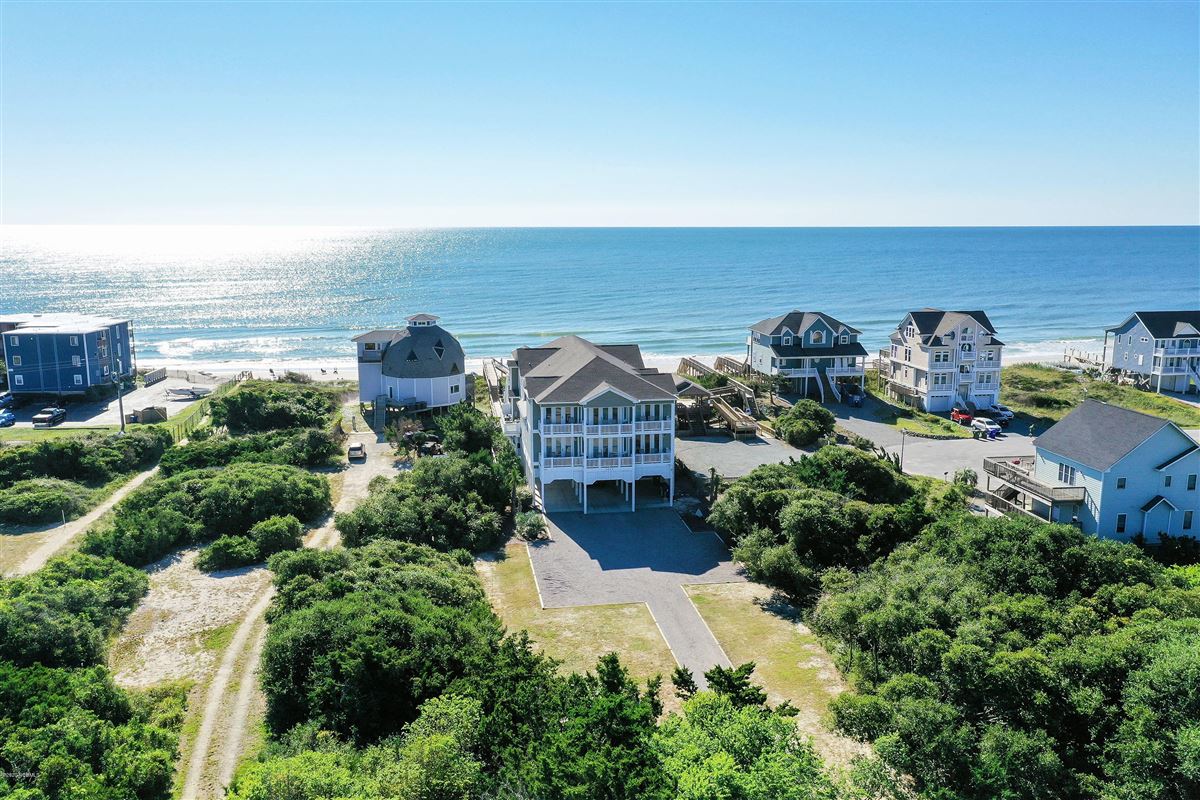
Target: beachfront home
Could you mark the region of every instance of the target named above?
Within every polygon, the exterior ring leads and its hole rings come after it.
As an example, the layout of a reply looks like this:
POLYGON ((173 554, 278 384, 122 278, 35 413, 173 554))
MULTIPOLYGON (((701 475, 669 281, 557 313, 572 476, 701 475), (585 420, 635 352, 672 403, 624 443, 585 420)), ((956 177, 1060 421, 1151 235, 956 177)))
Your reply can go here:
POLYGON ((118 377, 130 378, 136 373, 136 367, 130 320, 72 313, 13 314, 0 319, 0 328, 9 387, 14 395, 80 395, 95 387, 110 387, 118 377))
POLYGON ((999 402, 1001 364, 1003 343, 997 339, 994 328, 984 311, 949 311, 927 308, 907 313, 890 337, 890 347, 881 353, 881 374, 891 398, 930 412, 946 412, 956 405, 983 408, 999 402))
POLYGON ((426 313, 407 317, 407 326, 403 329, 385 329, 375 330, 352 337, 357 346, 358 373, 360 401, 432 409, 454 405, 467 399, 465 380, 465 354, 458 341, 438 324, 438 317, 426 313))
POLYGON ((815 392, 824 400, 826 382, 833 399, 840 399, 844 384, 863 384, 867 352, 858 339, 861 332, 824 313, 795 310, 782 315, 763 320, 751 326, 747 342, 747 360, 752 369, 762 374, 790 379, 794 391, 809 394, 815 392))
POLYGON ((1089 399, 1036 439, 1034 457, 984 458, 987 502, 1004 511, 1027 514, 1046 521, 1078 524, 1083 531, 1122 540, 1141 533, 1152 544, 1160 533, 1195 536, 1200 529, 1200 489, 1197 484, 1200 467, 1200 445, 1185 432, 1168 420, 1089 399))
POLYGON ((1105 329, 1104 362, 1107 369, 1135 379, 1142 385, 1155 391, 1200 392, 1200 310, 1135 312, 1122 323, 1105 329), (1114 337, 1110 348, 1109 335, 1114 337))
POLYGON ((673 493, 676 384, 672 375, 644 365, 639 347, 634 344, 598 345, 577 336, 563 336, 543 346, 518 348, 507 362, 506 402, 519 422, 517 443, 528 482, 541 506, 547 510, 636 510, 639 504, 670 504, 673 493))

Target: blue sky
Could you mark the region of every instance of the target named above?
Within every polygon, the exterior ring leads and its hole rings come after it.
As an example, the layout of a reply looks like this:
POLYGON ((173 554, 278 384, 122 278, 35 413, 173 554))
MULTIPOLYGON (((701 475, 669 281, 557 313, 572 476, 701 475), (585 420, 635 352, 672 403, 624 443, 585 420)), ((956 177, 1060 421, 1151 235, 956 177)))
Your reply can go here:
POLYGON ((239 223, 365 225, 943 225, 1196 224, 1200 219, 1200 21, 1197 3, 574 4, 1 3, 2 223, 239 223))

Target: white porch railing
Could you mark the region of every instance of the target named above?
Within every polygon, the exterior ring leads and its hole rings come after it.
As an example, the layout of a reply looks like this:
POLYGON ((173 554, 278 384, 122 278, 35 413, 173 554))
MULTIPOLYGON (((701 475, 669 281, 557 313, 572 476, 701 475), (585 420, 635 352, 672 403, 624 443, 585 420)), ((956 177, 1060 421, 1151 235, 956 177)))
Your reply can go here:
POLYGON ((569 457, 559 456, 557 457, 547 457, 543 459, 543 465, 547 468, 579 467, 583 465, 583 456, 575 456, 569 457))
POLYGON ((583 425, 575 423, 545 423, 542 427, 542 432, 547 435, 581 435, 583 431, 583 425))
POLYGON ((606 423, 596 424, 588 423, 585 427, 585 433, 588 435, 609 435, 632 434, 634 427, 632 423, 624 423, 614 424, 606 423))
POLYGON ((670 453, 641 453, 636 456, 637 463, 644 464, 648 464, 669 463, 670 459, 670 453))
POLYGON ((1161 357, 1200 357, 1200 347, 1190 346, 1171 346, 1164 348, 1154 348, 1154 355, 1161 357))
POLYGON ((587 468, 594 468, 598 469, 628 467, 633 465, 633 456, 624 456, 622 457, 600 457, 588 458, 586 464, 587 468))
POLYGON ((636 424, 638 432, 671 432, 673 429, 673 420, 638 420, 636 424))

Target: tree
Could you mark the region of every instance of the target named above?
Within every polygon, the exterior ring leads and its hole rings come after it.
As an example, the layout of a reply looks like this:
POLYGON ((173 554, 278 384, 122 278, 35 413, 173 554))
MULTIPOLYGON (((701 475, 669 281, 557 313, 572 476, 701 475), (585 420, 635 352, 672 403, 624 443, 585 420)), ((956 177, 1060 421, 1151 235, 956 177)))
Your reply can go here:
POLYGON ((735 708, 765 706, 766 694, 761 687, 752 683, 750 678, 756 666, 754 662, 747 662, 735 668, 728 668, 717 665, 704 673, 710 689, 717 694, 728 698, 735 708))

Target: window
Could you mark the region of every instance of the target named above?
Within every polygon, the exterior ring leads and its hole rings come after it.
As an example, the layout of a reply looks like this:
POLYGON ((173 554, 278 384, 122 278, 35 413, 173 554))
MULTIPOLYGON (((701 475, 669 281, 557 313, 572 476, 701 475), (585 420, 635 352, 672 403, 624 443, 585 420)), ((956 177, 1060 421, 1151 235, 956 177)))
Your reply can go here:
POLYGON ((1140 342, 1142 343, 1146 343, 1150 340, 1149 339, 1148 337, 1143 336, 1141 337, 1140 338, 1140 342))
POLYGON ((78 346, 78 336, 70 336, 70 347, 74 347, 78 346))
POLYGON ((77 355, 72 355, 72 366, 77 367, 81 366, 81 358, 77 355))
POLYGON ((912 352, 911 348, 905 348, 904 353, 904 361, 912 361, 912 352))
POLYGON ((103 375, 106 376, 109 374, 109 367, 104 365, 103 370, 103 375))
POLYGON ((1189 530, 1192 528, 1194 511, 1192 510, 1185 510, 1183 517, 1183 530, 1189 530))
POLYGON ((789 336, 782 336, 782 344, 789 347, 792 343, 792 338, 789 334, 789 336))
POLYGON ((116 345, 116 352, 117 356, 121 356, 122 354, 121 344, 118 342, 116 345))
POLYGON ((1144 355, 1142 354, 1138 354, 1136 359, 1137 363, 1139 366, 1144 365, 1144 355))
POLYGON ((898 349, 899 349, 897 345, 893 344, 891 347, 891 354, 893 358, 897 357, 898 353, 898 349))
POLYGON ((1164 475, 1164 488, 1170 488, 1172 484, 1172 477, 1174 476, 1168 475, 1164 475))
POLYGON ((22 366, 22 357, 18 355, 14 355, 12 358, 12 364, 17 367, 22 366))
POLYGON ((10 346, 15 347, 19 346, 19 338, 16 336, 10 336, 10 346))
POLYGON ((1127 477, 1118 477, 1116 483, 1116 487, 1118 490, 1122 490, 1126 488, 1127 484, 1127 477))
POLYGON ((823 344, 825 340, 824 331, 811 331, 810 338, 813 344, 823 344))
POLYGON ((459 385, 455 384, 450 386, 450 394, 458 394, 460 390, 459 385))
POLYGON ((1123 513, 1116 516, 1116 534, 1125 533, 1126 527, 1127 515, 1123 513))
POLYGON ((1059 463, 1058 476, 1059 482, 1069 485, 1075 485, 1076 479, 1076 470, 1074 467, 1064 463, 1059 463))
POLYGON ((904 338, 911 338, 915 335, 915 331, 914 327, 910 325, 904 329, 904 338))
POLYGON ((840 343, 843 344, 848 344, 849 342, 849 336, 845 334, 843 334, 840 338, 840 343))
POLYGON ((83 384, 83 376, 78 374, 74 375, 74 384, 78 386, 83 384))
POLYGON ((372 342, 368 342, 364 344, 364 351, 374 351, 378 349, 378 343, 372 342))
POLYGON ((1197 474, 1188 474, 1187 485, 1187 491, 1195 491, 1197 487, 1197 474))

